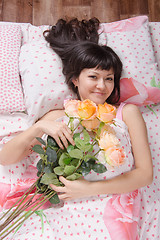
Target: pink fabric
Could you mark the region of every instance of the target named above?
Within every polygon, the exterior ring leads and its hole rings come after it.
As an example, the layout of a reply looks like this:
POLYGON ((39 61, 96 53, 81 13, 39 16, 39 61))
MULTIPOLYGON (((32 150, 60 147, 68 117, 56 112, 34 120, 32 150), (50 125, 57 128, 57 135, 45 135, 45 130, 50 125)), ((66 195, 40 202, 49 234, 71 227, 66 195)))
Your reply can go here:
POLYGON ((121 103, 117 110, 116 118, 121 119, 119 120, 123 120, 122 115, 122 110, 124 105, 126 105, 126 103, 121 103))
POLYGON ((138 190, 135 191, 130 193, 118 195, 113 196, 107 203, 104 212, 103 218, 106 226, 111 236, 111 240, 138 240, 139 238, 137 230, 138 221, 140 206, 140 194, 138 190))

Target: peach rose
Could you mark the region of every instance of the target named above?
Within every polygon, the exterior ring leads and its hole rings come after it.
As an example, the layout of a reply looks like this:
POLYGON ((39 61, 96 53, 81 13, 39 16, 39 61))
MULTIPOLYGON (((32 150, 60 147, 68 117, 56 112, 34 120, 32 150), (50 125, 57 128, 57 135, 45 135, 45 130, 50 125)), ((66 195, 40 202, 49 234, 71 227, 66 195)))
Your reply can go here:
POLYGON ((107 163, 113 167, 119 166, 124 164, 125 156, 124 150, 122 148, 118 147, 112 147, 108 148, 105 152, 105 158, 107 163))
POLYGON ((78 114, 81 119, 89 120, 92 119, 96 118, 97 107, 95 103, 88 99, 87 99, 83 101, 79 101, 78 104, 78 114))
POLYGON ((78 114, 78 104, 79 100, 65 100, 64 103, 65 113, 70 117, 79 117, 78 114))
POLYGON ((116 107, 113 106, 109 104, 105 103, 103 104, 98 104, 97 114, 97 118, 101 121, 106 123, 110 122, 115 118, 116 114, 116 107))
POLYGON ((89 131, 91 131, 98 128, 100 123, 100 122, 96 117, 95 119, 87 120, 83 120, 81 123, 83 127, 84 127, 89 131))
POLYGON ((104 134, 104 132, 108 132, 110 134, 114 134, 115 136, 115 131, 109 124, 105 124, 102 128, 101 130, 100 137, 101 138, 104 134))
POLYGON ((107 150, 107 149, 115 146, 119 146, 120 142, 119 141, 115 135, 111 133, 109 133, 106 131, 105 130, 98 141, 99 143, 99 147, 102 149, 107 150))

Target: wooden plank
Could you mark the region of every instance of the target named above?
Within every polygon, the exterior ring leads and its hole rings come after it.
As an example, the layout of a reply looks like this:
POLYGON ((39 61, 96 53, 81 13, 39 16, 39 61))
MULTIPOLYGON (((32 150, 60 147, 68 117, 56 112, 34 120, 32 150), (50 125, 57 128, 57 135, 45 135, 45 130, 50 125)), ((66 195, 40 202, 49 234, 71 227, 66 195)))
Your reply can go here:
POLYGON ((62 5, 65 6, 83 6, 81 7, 86 6, 90 6, 92 1, 93 0, 62 0, 62 5))
POLYGON ((85 19, 90 19, 91 17, 91 7, 89 6, 66 6, 68 7, 63 7, 63 11, 62 18, 67 19, 73 18, 77 17, 79 21, 80 20, 85 19))
POLYGON ((32 0, 3 0, 3 5, 2 9, 3 9, 2 15, 2 19, 3 21, 12 22, 32 22, 32 0))
POLYGON ((2 16, 2 20, 8 22, 16 22, 17 18, 16 20, 16 8, 17 0, 3 0, 3 9, 2 16))
POLYGON ((120 4, 119 0, 102 0, 96 1, 98 0, 93 0, 91 7, 92 12, 91 15, 93 18, 94 16, 96 17, 102 22, 109 22, 116 21, 120 19, 120 4))
POLYGON ((148 0, 149 10, 149 21, 154 22, 160 22, 160 1, 158 0, 148 0))
POLYGON ((19 1, 17 0, 17 6, 16 10, 17 22, 32 23, 32 7, 33 5, 32 0, 19 0, 19 1))
POLYGON ((136 16, 141 15, 147 15, 149 14, 148 7, 148 1, 144 0, 129 0, 131 1, 125 0, 120 0, 120 18, 123 19, 136 16))
POLYGON ((33 0, 33 24, 36 25, 54 25, 57 21, 62 15, 62 0, 33 0))
POLYGON ((3 4, 3 0, 0 0, 0 21, 2 21, 2 14, 3 4))

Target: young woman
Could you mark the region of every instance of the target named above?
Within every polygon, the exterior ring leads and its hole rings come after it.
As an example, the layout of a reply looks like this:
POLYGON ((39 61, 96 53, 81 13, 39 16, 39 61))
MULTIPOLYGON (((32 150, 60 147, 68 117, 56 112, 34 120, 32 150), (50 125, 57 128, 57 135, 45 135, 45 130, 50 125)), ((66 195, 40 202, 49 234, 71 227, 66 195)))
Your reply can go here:
MULTIPOLYGON (((152 162, 145 123, 139 110, 135 105, 122 103, 117 109, 117 115, 115 119, 116 126, 113 126, 126 154, 125 164, 118 168, 110 170, 103 174, 98 175, 92 172, 87 178, 73 181, 66 180, 64 177, 60 177, 60 181, 64 184, 64 187, 50 186, 59 193, 59 198, 64 201, 63 208, 56 209, 46 211, 52 227, 52 239, 68 239, 101 239, 124 240, 139 239, 137 226, 140 202, 140 193, 137 189, 152 183, 152 162)), ((86 41, 77 42, 62 48, 52 45, 53 50, 57 52, 61 58, 64 66, 63 72, 66 77, 66 82, 77 94, 80 100, 90 99, 97 104, 102 104, 106 101, 112 104, 117 104, 120 96, 120 89, 119 84, 122 68, 122 64, 119 58, 112 49, 106 46, 99 46, 98 44, 86 41)), ((4 165, 19 162, 29 153, 30 149, 35 143, 35 137, 45 134, 51 135, 57 142, 61 148, 67 147, 67 140, 74 144, 70 130, 65 123, 54 121, 59 117, 64 115, 63 111, 52 111, 47 114, 30 128, 6 144, 0 153, 0 162, 4 165)))

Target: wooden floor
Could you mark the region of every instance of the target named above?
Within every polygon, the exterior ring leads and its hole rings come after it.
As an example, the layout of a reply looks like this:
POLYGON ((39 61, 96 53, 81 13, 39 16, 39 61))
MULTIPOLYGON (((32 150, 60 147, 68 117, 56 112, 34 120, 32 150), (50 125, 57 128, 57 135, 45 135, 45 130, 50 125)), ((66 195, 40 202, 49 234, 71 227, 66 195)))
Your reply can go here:
POLYGON ((0 0, 0 21, 19 22, 29 22, 35 25, 43 25, 47 24, 54 25, 59 18, 72 17, 78 17, 78 19, 88 19, 94 16, 98 18, 102 22, 110 22, 135 16, 140 15, 146 15, 149 17, 149 21, 156 22, 160 22, 160 0, 0 0))

